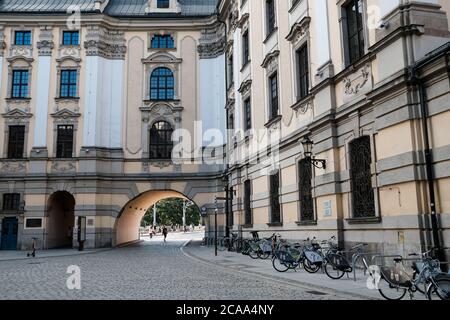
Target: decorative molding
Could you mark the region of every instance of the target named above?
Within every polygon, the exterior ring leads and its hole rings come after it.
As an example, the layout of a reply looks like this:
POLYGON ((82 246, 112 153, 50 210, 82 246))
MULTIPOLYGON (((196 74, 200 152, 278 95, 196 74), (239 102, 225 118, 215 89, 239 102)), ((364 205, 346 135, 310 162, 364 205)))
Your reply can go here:
POLYGON ((33 115, 27 111, 29 111, 30 110, 25 111, 21 109, 14 108, 2 114, 2 117, 9 120, 6 121, 11 122, 16 122, 22 120, 28 119, 32 117, 33 115))
POLYGON ((267 54, 263 61, 261 65, 264 69, 266 69, 268 73, 272 73, 274 71, 278 68, 278 58, 280 51, 278 50, 276 50, 272 52, 267 54))
POLYGON ((309 96, 308 98, 301 100, 292 106, 292 109, 295 110, 297 116, 300 114, 304 114, 309 110, 313 108, 313 96, 309 96))
POLYGON ((227 44, 224 25, 220 23, 217 23, 210 27, 202 30, 201 35, 197 49, 201 59, 208 59, 215 58, 221 55, 225 52, 227 44))
POLYGON ((41 30, 39 36, 39 41, 37 42, 38 54, 41 56, 50 56, 52 55, 52 51, 54 47, 53 37, 53 33, 52 28, 47 26, 43 26, 40 30, 41 30))
POLYGON ((157 52, 152 54, 148 57, 141 60, 143 64, 180 64, 182 61, 181 57, 180 59, 171 54, 167 52, 157 52))
POLYGON ((239 7, 238 0, 232 0, 231 3, 231 5, 229 13, 229 20, 230 26, 229 31, 229 35, 232 35, 239 26, 239 7))
POLYGON ((58 57, 57 62, 60 62, 66 59, 71 59, 77 62, 81 62, 81 47, 79 46, 61 46, 58 51, 58 57))
POLYGON ((359 93, 360 91, 365 85, 368 82, 370 74, 370 67, 367 63, 360 71, 361 75, 353 80, 348 77, 344 77, 343 81, 345 85, 345 94, 350 95, 354 95, 359 93))
POLYGON ((22 58, 30 62, 34 61, 33 56, 33 49, 31 45, 29 46, 15 45, 11 45, 10 48, 9 56, 8 60, 11 61, 22 58))
POLYGON ((251 90, 252 80, 250 79, 243 82, 242 83, 238 90, 239 93, 241 93, 241 95, 245 95, 251 90))
POLYGON ((4 30, 4 26, 0 26, 0 57, 3 57, 4 55, 4 51, 6 48, 6 44, 4 30))
POLYGON ((81 115, 80 113, 72 111, 66 108, 59 110, 51 114, 50 114, 53 118, 66 120, 71 119, 79 118, 81 115))
POLYGON ((70 172, 75 172, 76 170, 76 166, 75 161, 67 161, 61 160, 63 161, 56 160, 55 162, 54 160, 51 167, 52 171, 53 171, 61 173, 70 172))
POLYGON ((125 59, 125 55, 127 50, 125 37, 124 36, 124 32, 119 30, 111 30, 104 27, 93 25, 89 25, 91 26, 87 26, 87 30, 86 41, 84 42, 84 46, 86 50, 86 56, 100 56, 107 59, 125 59))
POLYGON ((295 44, 299 42, 304 36, 308 34, 309 30, 309 27, 311 19, 310 17, 304 17, 301 21, 294 24, 291 29, 289 33, 286 37, 286 40, 290 41, 290 42, 295 44))
POLYGON ((26 166, 25 162, 21 161, 2 161, 0 167, 1 172, 6 173, 21 173, 25 172, 26 168, 26 166))
POLYGON ((246 28, 248 25, 249 17, 249 13, 245 13, 239 20, 238 23, 238 27, 241 29, 246 29, 246 28))

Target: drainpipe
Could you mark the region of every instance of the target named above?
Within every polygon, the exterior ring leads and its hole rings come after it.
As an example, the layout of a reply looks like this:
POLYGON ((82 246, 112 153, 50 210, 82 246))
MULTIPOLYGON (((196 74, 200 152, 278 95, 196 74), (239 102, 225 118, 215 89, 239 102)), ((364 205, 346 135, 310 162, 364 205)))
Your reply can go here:
MULTIPOLYGON (((223 177, 226 181, 225 186, 226 190, 226 197, 225 210, 226 217, 225 225, 226 237, 230 237, 229 218, 229 185, 227 176, 229 168, 228 159, 225 159, 226 163, 226 168, 223 174, 223 177)), ((229 101, 227 89, 228 83, 228 74, 226 54, 226 49, 224 52, 224 63, 225 79, 226 103, 225 107, 226 113, 226 128, 228 131, 228 121, 229 117, 228 104, 229 101)), ((225 48, 228 40, 228 29, 226 21, 220 19, 220 14, 217 10, 216 16, 219 23, 223 24, 225 32, 225 48)), ((225 153, 227 156, 227 147, 224 147, 225 153)), ((228 133, 227 135, 226 134, 228 140, 228 133)), ((218 6, 221 4, 219 2, 218 6)), ((226 145, 228 146, 228 142, 226 145)))
MULTIPOLYGON (((435 187, 434 185, 435 181, 433 167, 433 158, 429 134, 429 127, 428 120, 429 114, 428 101, 426 89, 424 82, 419 73, 419 68, 444 56, 447 63, 448 63, 448 55, 450 52, 450 42, 436 50, 422 60, 409 67, 409 82, 417 87, 419 92, 420 118, 422 124, 424 141, 424 151, 427 180, 427 184, 429 196, 431 214, 430 214, 433 242, 434 245, 437 249, 437 257, 442 262, 446 262, 446 257, 441 240, 440 233, 441 229, 439 225, 438 215, 436 205, 435 187)), ((442 270, 447 269, 447 265, 444 264, 442 270)), ((450 71, 447 64, 447 72, 450 73, 450 71)))

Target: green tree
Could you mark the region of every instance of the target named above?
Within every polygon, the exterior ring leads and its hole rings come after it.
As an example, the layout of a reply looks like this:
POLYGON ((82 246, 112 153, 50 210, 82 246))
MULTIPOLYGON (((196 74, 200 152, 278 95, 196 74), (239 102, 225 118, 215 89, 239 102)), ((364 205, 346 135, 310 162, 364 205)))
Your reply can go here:
MULTIPOLYGON (((177 198, 171 198, 159 201, 156 205, 156 209, 157 211, 156 216, 158 225, 182 225, 183 211, 183 202, 187 200, 177 198)), ((186 211, 186 225, 199 225, 200 221, 200 213, 197 206, 195 204, 187 202, 186 211)), ((153 205, 146 213, 141 223, 143 225, 153 225, 153 205)))

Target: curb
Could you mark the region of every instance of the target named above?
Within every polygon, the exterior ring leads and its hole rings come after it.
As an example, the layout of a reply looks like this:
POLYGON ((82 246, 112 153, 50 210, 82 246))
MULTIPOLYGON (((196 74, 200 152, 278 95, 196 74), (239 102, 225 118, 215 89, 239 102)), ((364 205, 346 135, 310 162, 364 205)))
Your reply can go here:
POLYGON ((350 293, 327 287, 306 283, 299 281, 290 279, 286 279, 275 275, 271 276, 263 273, 252 271, 246 271, 235 269, 231 269, 226 266, 214 263, 203 258, 201 258, 191 253, 187 253, 184 249, 192 240, 188 240, 180 249, 185 256, 193 260, 213 266, 218 267, 227 271, 231 271, 236 272, 247 275, 256 275, 267 280, 273 281, 278 283, 296 287, 296 288, 300 287, 304 289, 310 290, 314 290, 323 291, 327 293, 332 294, 339 296, 345 295, 347 297, 353 297, 353 299, 372 300, 380 300, 375 298, 362 295, 355 293, 350 293))

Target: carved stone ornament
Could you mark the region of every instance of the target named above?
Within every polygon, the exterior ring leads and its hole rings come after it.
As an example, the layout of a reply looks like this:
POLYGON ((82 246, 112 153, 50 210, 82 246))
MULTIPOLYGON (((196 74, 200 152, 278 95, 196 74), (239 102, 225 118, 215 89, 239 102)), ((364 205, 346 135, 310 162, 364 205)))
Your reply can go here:
POLYGON ((53 47, 54 49, 53 34, 52 29, 49 27, 43 26, 45 27, 41 27, 41 30, 39 36, 39 41, 37 42, 38 54, 41 56, 51 56, 52 52, 53 47))
POLYGON ((33 58, 33 51, 32 46, 12 45, 11 44, 10 50, 10 54, 9 58, 11 59, 18 58, 24 58, 28 60, 32 60, 33 58))
POLYGON ((201 59, 215 58, 221 55, 225 52, 227 43, 226 42, 225 28, 222 23, 217 23, 210 27, 202 30, 201 36, 199 42, 197 49, 201 59))
POLYGON ((248 25, 249 18, 249 14, 247 13, 245 13, 238 22, 238 25, 240 29, 246 29, 246 28, 248 25))
POLYGON ((4 50, 6 49, 6 44, 4 32, 4 27, 2 26, 0 26, 0 56, 1 58, 4 54, 4 50))
POLYGON ((239 11, 239 7, 238 0, 232 0, 231 2, 229 18, 230 26, 229 34, 230 34, 234 33, 238 26, 239 11))
POLYGON ((290 32, 286 38, 286 39, 294 44, 298 43, 304 36, 308 34, 309 30, 309 27, 311 19, 310 17, 304 17, 301 21, 294 24, 291 29, 290 32))
POLYGON ((345 94, 348 95, 353 95, 358 94, 368 81, 370 76, 370 67, 369 65, 365 65, 361 70, 361 74, 353 80, 348 77, 344 78, 343 81, 345 85, 345 94))
POLYGON ((87 31, 86 40, 84 44, 86 51, 86 56, 100 56, 107 59, 125 59, 125 55, 127 50, 125 37, 124 36, 124 32, 119 30, 111 30, 104 27, 98 26, 88 26, 87 31))
POLYGON ((25 162, 21 161, 2 161, 0 167, 1 172, 8 173, 20 173, 25 172, 26 167, 25 162))
POLYGON ((266 69, 268 73, 270 73, 274 71, 278 68, 278 58, 280 51, 278 50, 276 50, 272 52, 268 54, 267 54, 264 60, 261 65, 262 67, 266 69))
POLYGON ((73 161, 67 161, 61 160, 63 161, 53 161, 52 166, 52 171, 63 173, 70 172, 75 172, 76 168, 75 162, 73 161))
POLYGON ((76 61, 80 61, 81 59, 81 53, 80 55, 81 50, 80 46, 62 46, 59 48, 58 61, 60 61, 66 58, 70 58, 76 61))
POLYGON ((64 108, 65 109, 58 110, 50 115, 57 120, 67 121, 67 120, 71 119, 75 121, 75 119, 80 117, 82 115, 76 111, 74 111, 64 108))
POLYGON ((2 117, 5 118, 7 123, 12 124, 19 124, 28 123, 30 119, 33 115, 27 111, 20 109, 15 108, 10 110, 5 113, 2 114, 2 117))
POLYGON ((305 101, 301 101, 301 102, 297 104, 293 107, 296 112, 296 115, 303 114, 304 114, 310 109, 312 109, 312 99, 309 99, 305 101))
POLYGON ((245 81, 244 81, 239 88, 238 91, 241 95, 245 96, 251 90, 252 80, 250 79, 245 81))

